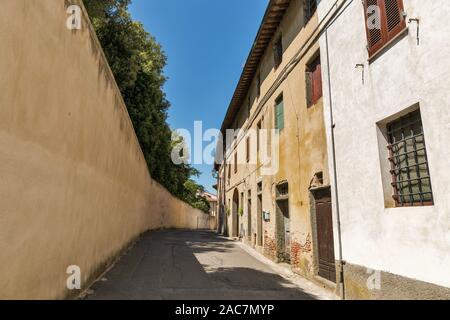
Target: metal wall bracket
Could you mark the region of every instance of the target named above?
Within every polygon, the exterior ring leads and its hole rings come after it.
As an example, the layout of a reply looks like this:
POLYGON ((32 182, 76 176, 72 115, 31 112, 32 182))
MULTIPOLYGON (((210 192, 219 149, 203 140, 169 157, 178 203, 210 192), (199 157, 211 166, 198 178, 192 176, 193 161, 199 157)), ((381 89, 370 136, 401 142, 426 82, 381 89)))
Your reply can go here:
POLYGON ((408 22, 410 25, 412 22, 416 22, 417 26, 417 44, 419 47, 420 43, 420 19, 418 18, 410 18, 408 22))

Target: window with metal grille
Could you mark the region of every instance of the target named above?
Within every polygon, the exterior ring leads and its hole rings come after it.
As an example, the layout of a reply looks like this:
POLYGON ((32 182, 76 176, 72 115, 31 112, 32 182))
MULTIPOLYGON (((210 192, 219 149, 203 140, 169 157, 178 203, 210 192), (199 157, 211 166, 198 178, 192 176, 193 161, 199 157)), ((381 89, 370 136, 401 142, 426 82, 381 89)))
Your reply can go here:
POLYGON ((281 97, 278 97, 275 103, 275 129, 280 130, 280 131, 284 129, 284 108, 283 95, 279 96, 281 97))
POLYGON ((404 16, 404 11, 403 0, 363 0, 364 5, 366 28, 368 43, 368 49, 370 57, 374 56, 406 29, 406 24, 404 16))
POLYGON ((312 17, 316 11, 317 7, 317 0, 304 0, 304 8, 305 24, 305 26, 312 17))
POLYGON ((388 148, 390 157, 393 192, 393 197, 397 206, 401 207, 410 206, 425 206, 434 204, 432 188, 427 156, 425 141, 422 124, 420 110, 417 110, 388 124, 387 129, 389 144, 388 148))
POLYGON ((275 42, 274 43, 274 66, 276 70, 280 65, 281 65, 283 57, 283 53, 282 36, 279 36, 275 42))

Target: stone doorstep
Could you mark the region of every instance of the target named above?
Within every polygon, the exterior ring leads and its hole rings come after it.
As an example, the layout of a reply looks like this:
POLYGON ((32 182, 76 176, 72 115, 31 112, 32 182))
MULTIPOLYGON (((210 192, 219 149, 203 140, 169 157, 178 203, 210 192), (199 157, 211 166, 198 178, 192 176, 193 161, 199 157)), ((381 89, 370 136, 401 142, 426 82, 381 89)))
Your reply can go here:
MULTIPOLYGON (((246 252, 259 261, 271 267, 271 269, 284 278, 297 286, 307 293, 312 295, 316 297, 321 300, 341 300, 341 298, 335 294, 334 294, 333 290, 329 288, 328 284, 324 284, 321 286, 317 284, 312 281, 305 278, 292 271, 291 265, 284 263, 276 263, 263 255, 260 248, 254 248, 242 242, 237 238, 223 237, 233 241, 241 248, 246 252)), ((315 279, 317 282, 322 284, 322 281, 318 281, 318 279, 315 279)))

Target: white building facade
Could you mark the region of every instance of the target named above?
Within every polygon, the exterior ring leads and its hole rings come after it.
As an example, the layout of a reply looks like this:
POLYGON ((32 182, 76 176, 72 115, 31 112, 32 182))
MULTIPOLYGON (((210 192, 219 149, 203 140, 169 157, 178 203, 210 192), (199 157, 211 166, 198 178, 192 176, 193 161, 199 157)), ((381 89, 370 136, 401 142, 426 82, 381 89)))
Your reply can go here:
POLYGON ((343 283, 345 295, 347 299, 362 298, 450 298, 450 171, 450 41, 450 2, 446 0, 321 0, 318 5, 319 23, 326 21, 320 36, 324 104, 329 162, 332 184, 335 251, 340 253, 336 259, 343 264, 343 283))

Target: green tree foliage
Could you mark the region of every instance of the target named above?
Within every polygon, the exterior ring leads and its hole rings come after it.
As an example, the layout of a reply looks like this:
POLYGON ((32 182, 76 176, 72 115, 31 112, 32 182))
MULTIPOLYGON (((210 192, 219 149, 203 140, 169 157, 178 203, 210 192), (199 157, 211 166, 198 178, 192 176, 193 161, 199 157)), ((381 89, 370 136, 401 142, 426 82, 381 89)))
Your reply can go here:
POLYGON ((166 64, 166 57, 161 47, 156 41, 144 28, 142 24, 133 20, 127 9, 132 0, 83 0, 84 4, 88 12, 125 102, 139 141, 148 165, 151 176, 169 190, 174 195, 186 201, 195 207, 206 211, 210 208, 207 202, 198 198, 197 193, 203 190, 202 186, 195 183, 191 178, 199 175, 199 171, 186 164, 176 165, 171 161, 172 139, 172 133, 167 121, 167 114, 170 104, 167 100, 163 88, 166 78, 163 71, 166 64))

